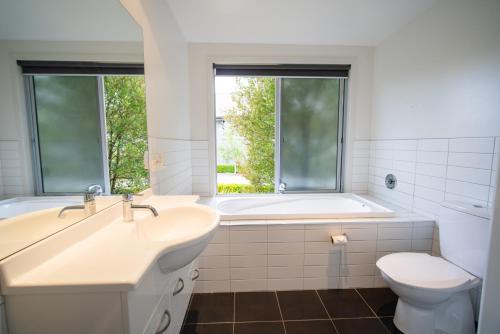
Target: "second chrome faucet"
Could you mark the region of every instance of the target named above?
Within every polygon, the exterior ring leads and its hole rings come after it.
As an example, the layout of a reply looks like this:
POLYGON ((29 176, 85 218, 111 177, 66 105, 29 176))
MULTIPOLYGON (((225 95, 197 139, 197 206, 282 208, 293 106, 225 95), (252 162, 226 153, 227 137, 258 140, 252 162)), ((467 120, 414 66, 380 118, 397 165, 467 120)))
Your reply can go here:
POLYGON ((123 196, 122 194, 123 202, 123 221, 126 222, 132 222, 134 219, 134 215, 133 211, 136 209, 143 210, 150 210, 155 217, 159 216, 157 211, 153 206, 149 205, 139 205, 133 204, 133 195, 131 194, 124 194, 123 196))

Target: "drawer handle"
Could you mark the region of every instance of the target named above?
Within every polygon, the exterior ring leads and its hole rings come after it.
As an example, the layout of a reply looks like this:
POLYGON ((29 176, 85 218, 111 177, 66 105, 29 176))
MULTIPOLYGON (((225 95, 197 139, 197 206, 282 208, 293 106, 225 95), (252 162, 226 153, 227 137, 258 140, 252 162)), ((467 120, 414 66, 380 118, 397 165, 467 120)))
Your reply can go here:
POLYGON ((167 310, 165 310, 162 317, 157 330, 155 333, 156 334, 164 334, 170 325, 171 321, 171 316, 169 311, 167 310), (165 319, 167 319, 165 324, 166 325, 162 326, 162 323, 164 323, 165 319))
POLYGON ((181 278, 179 278, 177 285, 178 286, 180 282, 180 287, 175 291, 173 292, 173 296, 174 296, 180 293, 184 288, 184 280, 181 278))
POLYGON ((193 280, 191 281, 194 281, 198 279, 200 275, 200 273, 198 269, 194 269, 192 272, 192 274, 194 274, 191 279, 193 280))

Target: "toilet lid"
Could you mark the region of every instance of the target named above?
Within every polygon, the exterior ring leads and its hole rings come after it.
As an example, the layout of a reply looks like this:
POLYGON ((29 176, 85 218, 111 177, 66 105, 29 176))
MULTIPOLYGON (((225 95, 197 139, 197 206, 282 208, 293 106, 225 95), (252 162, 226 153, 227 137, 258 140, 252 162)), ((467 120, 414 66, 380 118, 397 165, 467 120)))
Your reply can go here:
POLYGON ((461 268, 439 257, 435 257, 424 253, 394 253, 383 257, 378 260, 376 264, 379 269, 392 279, 402 284, 423 288, 434 289, 448 289, 460 286, 477 278, 461 268))

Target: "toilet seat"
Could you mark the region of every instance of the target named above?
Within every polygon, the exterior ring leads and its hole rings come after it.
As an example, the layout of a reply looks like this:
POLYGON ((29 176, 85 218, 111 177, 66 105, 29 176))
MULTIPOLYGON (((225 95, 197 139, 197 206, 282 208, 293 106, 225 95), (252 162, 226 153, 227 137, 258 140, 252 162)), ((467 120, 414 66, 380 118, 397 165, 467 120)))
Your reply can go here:
POLYGON ((387 255, 378 260, 376 265, 381 271, 397 283, 423 289, 433 289, 444 290, 453 289, 464 286, 470 288, 470 284, 479 280, 474 276, 457 266, 449 262, 442 258, 433 256, 423 253, 406 253, 404 252, 387 255))

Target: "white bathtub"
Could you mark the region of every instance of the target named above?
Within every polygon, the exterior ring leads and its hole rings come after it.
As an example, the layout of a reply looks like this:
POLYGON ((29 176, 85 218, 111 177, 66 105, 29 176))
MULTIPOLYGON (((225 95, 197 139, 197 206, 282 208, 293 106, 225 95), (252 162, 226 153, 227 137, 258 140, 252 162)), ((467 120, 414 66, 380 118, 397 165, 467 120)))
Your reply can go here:
POLYGON ((374 218, 395 217, 395 212, 360 196, 348 193, 337 194, 273 195, 264 195, 225 197, 216 197, 216 208, 221 216, 221 220, 244 220, 277 219, 321 219, 328 218, 332 219, 347 218, 374 218))
POLYGON ((41 196, 39 197, 21 197, 0 201, 0 219, 4 219, 13 217, 27 213, 51 208, 62 207, 70 205, 75 205, 82 204, 81 196, 51 196, 49 197, 41 196))

